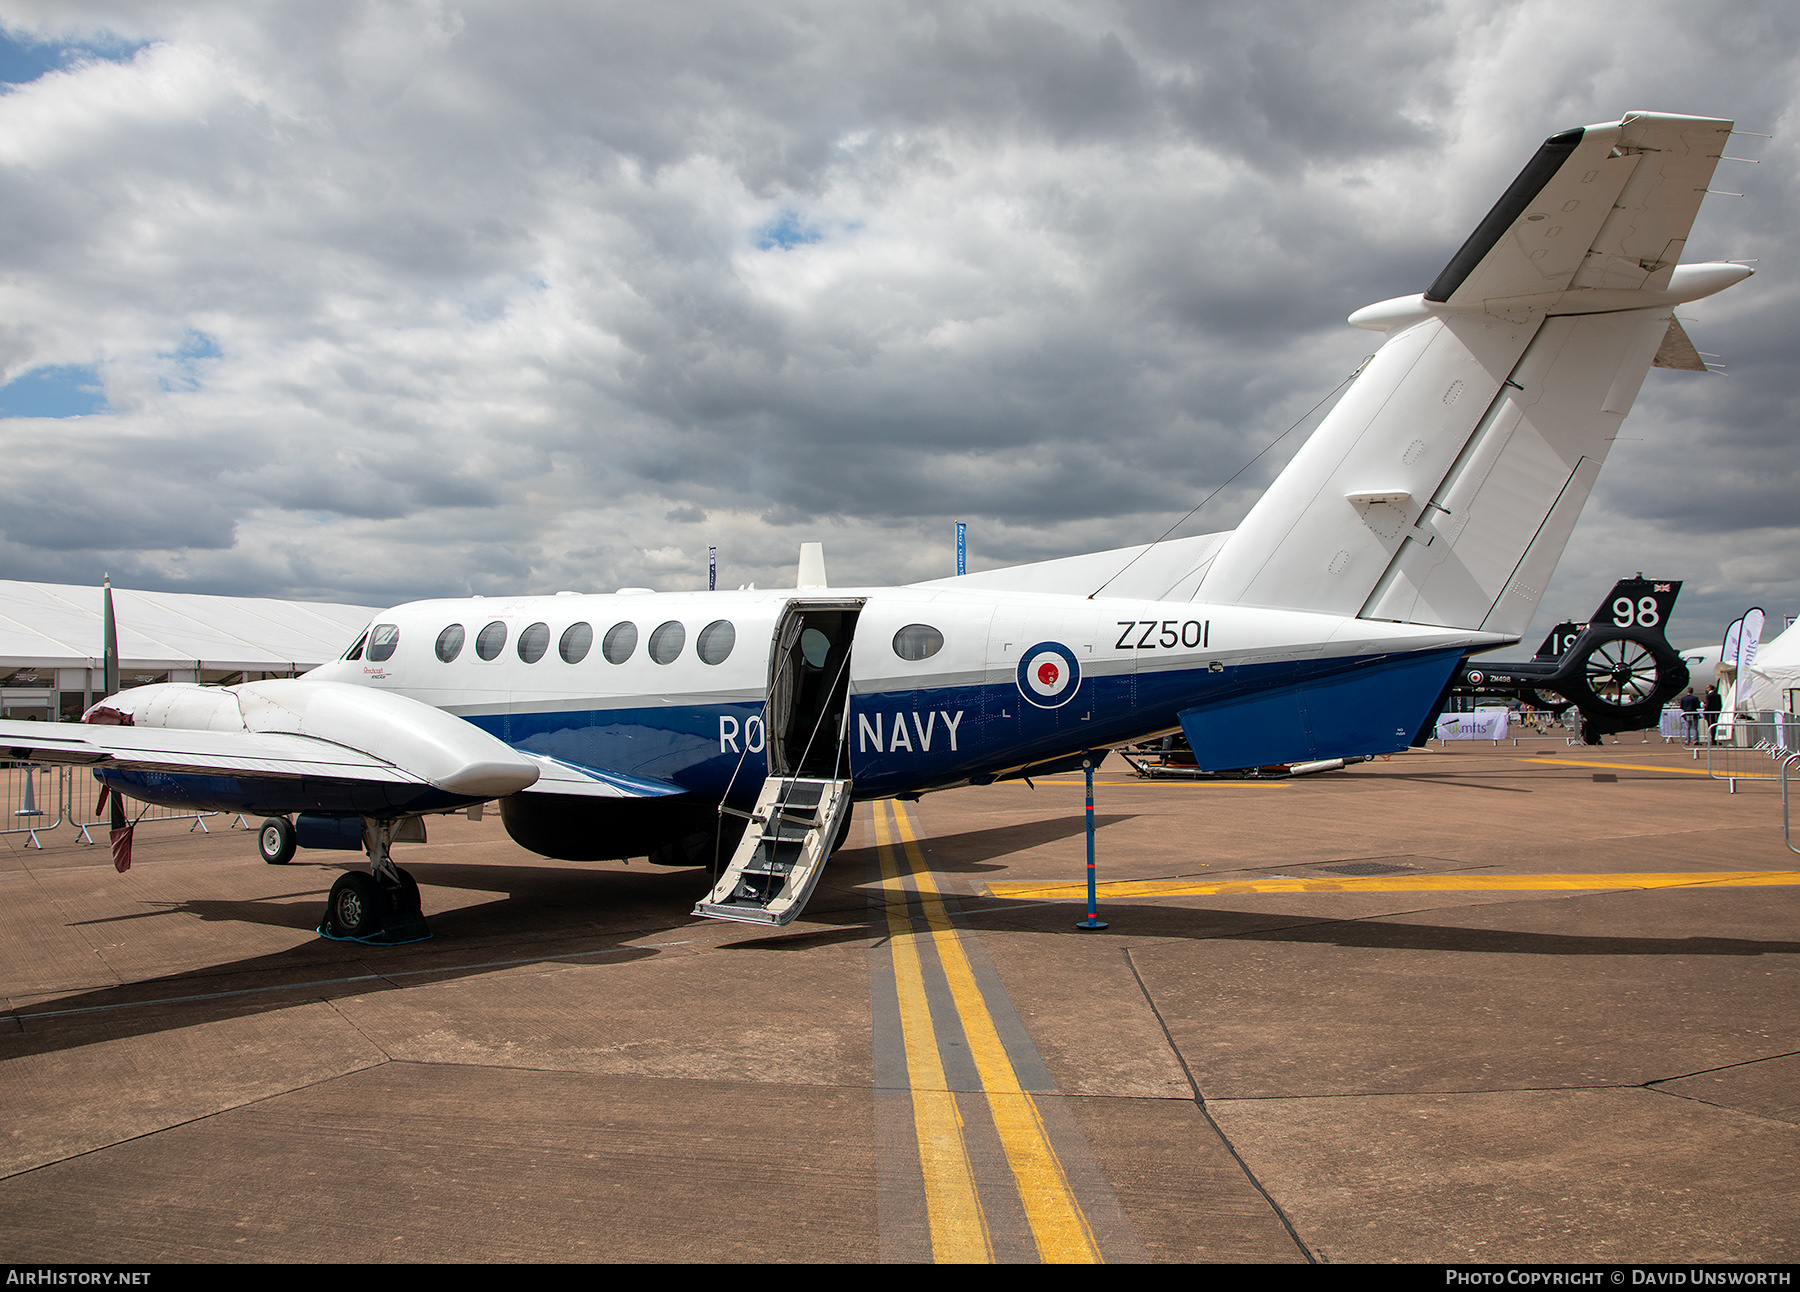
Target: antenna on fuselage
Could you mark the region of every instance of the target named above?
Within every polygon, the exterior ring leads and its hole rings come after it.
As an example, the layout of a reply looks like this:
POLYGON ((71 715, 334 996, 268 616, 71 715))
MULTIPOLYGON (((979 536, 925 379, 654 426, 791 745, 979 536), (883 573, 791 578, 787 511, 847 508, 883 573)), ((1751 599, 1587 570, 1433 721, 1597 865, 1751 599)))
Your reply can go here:
POLYGON ((828 586, 824 560, 822 542, 809 542, 801 544, 796 585, 797 588, 823 588, 828 586))

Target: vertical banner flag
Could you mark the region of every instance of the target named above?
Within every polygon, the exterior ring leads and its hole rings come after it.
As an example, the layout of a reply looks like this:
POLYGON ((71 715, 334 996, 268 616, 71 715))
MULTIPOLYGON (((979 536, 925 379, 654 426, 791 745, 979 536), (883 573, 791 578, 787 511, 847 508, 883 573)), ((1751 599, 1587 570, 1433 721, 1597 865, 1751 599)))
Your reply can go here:
POLYGON ((1746 707, 1751 701, 1753 682, 1750 672, 1755 661, 1765 620, 1764 611, 1760 608, 1751 608, 1744 617, 1738 643, 1736 684, 1733 698, 1734 710, 1746 707))
POLYGON ((716 583, 717 563, 716 556, 717 550, 716 546, 709 546, 708 571, 708 591, 716 591, 716 583))
MULTIPOLYGON (((1720 668, 1735 668, 1739 641, 1744 621, 1741 617, 1730 624, 1723 640, 1720 659, 1720 668)), ((1729 728, 1735 709, 1735 675, 1730 686, 1721 686, 1720 699, 1722 710, 1720 717, 1721 724, 1729 728)))
POLYGON ((966 574, 966 523, 958 521, 956 525, 956 575, 961 576, 966 574))

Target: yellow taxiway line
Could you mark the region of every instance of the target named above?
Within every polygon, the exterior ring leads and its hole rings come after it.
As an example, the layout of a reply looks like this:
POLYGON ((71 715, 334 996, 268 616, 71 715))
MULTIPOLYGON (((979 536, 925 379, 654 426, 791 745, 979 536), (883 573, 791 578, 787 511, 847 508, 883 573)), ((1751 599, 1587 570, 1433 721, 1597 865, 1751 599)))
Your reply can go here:
MULTIPOLYGON (((1230 895, 1264 893, 1609 890, 1800 885, 1800 871, 1749 872, 1506 874, 1417 875, 1331 878, 1313 877, 1274 877, 1246 880, 1129 880, 1101 882, 1097 888, 1108 898, 1230 895)), ((1086 900, 1085 883, 997 881, 982 885, 984 895, 1000 898, 1052 900, 1086 900)))
POLYGON ((944 1125, 931 1096, 942 1094, 954 1116, 954 1095, 948 1091, 925 991, 919 942, 932 945, 1015 1182, 1041 1260, 1047 1263, 1097 1263, 1103 1259, 1091 1228, 1071 1188, 1034 1099, 1019 1080, 945 906, 935 878, 926 866, 910 821, 898 805, 882 803, 875 812, 875 830, 885 886, 894 887, 902 881, 901 848, 929 930, 913 933, 903 907, 889 906, 888 919, 922 1162, 932 1157, 924 1172, 934 1261, 991 1261, 992 1249, 958 1117, 953 1135, 944 1125))
POLYGON ((1627 764, 1611 762, 1580 761, 1557 758, 1533 758, 1525 757, 1518 761, 1538 764, 1637 771, 1666 772, 1682 774, 1706 776, 1712 774, 1705 769, 1672 767, 1650 764, 1627 764))
MULTIPOLYGON (((966 1146, 955 1094, 948 1089, 925 987, 919 952, 904 909, 888 906, 887 917, 913 1109, 915 1131, 922 1171, 933 1257, 938 1263, 992 1263, 991 1240, 966 1146)), ((884 886, 898 886, 899 881, 885 804, 878 804, 873 817, 884 886)))

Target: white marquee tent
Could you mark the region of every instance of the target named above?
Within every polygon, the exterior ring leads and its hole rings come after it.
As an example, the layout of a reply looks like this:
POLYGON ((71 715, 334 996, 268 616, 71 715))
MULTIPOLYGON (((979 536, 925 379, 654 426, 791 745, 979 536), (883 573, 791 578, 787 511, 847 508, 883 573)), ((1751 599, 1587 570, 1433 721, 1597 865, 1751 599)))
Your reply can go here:
MULTIPOLYGON (((123 686, 160 681, 232 682, 266 676, 290 676, 340 656, 371 618, 375 609, 352 605, 113 589, 123 686)), ((75 717, 102 690, 102 593, 101 588, 0 580, 0 710, 10 717, 75 717)))
POLYGON ((1796 701, 1800 699, 1800 622, 1772 640, 1760 645, 1756 659, 1749 669, 1752 680, 1751 700, 1747 707, 1755 711, 1770 710, 1796 711, 1796 701))

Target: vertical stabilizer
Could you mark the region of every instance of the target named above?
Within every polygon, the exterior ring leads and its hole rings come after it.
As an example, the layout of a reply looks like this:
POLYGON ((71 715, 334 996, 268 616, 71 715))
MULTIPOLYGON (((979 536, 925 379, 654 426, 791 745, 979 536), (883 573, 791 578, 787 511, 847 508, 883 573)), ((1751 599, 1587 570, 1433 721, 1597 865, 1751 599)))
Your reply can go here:
POLYGON ((1220 550, 1198 591, 1202 599, 1522 635, 1649 367, 1671 336, 1674 305, 1719 291, 1750 274, 1742 265, 1675 265, 1731 122, 1635 112, 1618 121, 1552 136, 1425 293, 1368 307, 1350 321, 1388 336, 1353 386, 1220 550))

